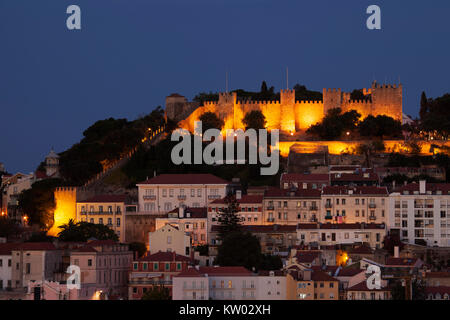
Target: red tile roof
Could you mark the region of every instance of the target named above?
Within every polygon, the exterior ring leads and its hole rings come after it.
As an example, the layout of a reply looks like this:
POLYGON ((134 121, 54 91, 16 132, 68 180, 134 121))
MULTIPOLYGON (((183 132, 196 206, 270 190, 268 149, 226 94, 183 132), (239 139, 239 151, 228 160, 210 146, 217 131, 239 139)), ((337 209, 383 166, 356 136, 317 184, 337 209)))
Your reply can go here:
POLYGON ((449 278, 450 276, 450 272, 427 272, 426 274, 425 272, 425 277, 428 278, 449 278))
POLYGON ((225 267, 201 267, 199 268, 201 273, 210 275, 231 276, 247 276, 252 275, 252 272, 251 272, 245 268, 240 266, 229 266, 225 267))
POLYGON ((220 185, 225 184, 226 186, 229 182, 221 178, 215 176, 211 174, 162 174, 137 184, 148 184, 152 185, 167 184, 185 184, 189 185, 204 184, 209 184, 220 185))
POLYGON ((342 277, 349 277, 354 276, 363 272, 365 272, 365 270, 361 269, 354 268, 348 267, 349 268, 344 268, 340 270, 337 276, 342 277))
POLYGON ((326 230, 341 229, 339 230, 356 229, 384 229, 386 225, 380 224, 370 223, 366 224, 358 223, 344 223, 340 224, 324 223, 305 223, 303 224, 298 224, 297 227, 300 230, 312 230, 317 229, 326 230))
POLYGON ((384 291, 391 291, 387 288, 373 289, 369 289, 367 286, 367 281, 365 280, 353 286, 348 288, 347 291, 384 291))
POLYGON ((347 186, 328 186, 323 189, 323 195, 348 195, 350 190, 352 191, 354 195, 383 195, 388 196, 388 191, 386 187, 364 186, 351 187, 347 186))
POLYGON ((115 245, 119 244, 119 243, 113 240, 90 240, 92 241, 88 241, 87 246, 106 246, 115 245))
POLYGON ((426 286, 425 291, 427 295, 431 294, 435 295, 439 293, 442 296, 446 294, 450 295, 450 286, 435 286, 431 287, 427 287, 426 286))
POLYGON ((292 191, 287 189, 277 189, 273 188, 273 189, 266 190, 264 196, 265 198, 278 197, 286 198, 287 197, 291 197, 312 198, 316 198, 320 199, 321 195, 321 191, 318 189, 304 189, 300 188, 292 191))
POLYGON ((415 264, 418 260, 417 258, 394 258, 390 257, 392 258, 388 258, 385 265, 388 266, 414 266, 415 264))
MULTIPOLYGON (((207 218, 207 208, 205 207, 199 207, 201 208, 194 207, 188 207, 184 209, 184 217, 182 218, 197 218, 199 219, 203 218, 207 218), (189 213, 189 217, 186 216, 186 213, 189 213)), ((179 208, 176 208, 169 212, 171 214, 178 214, 179 210, 179 208)))
POLYGON ((160 262, 177 261, 188 261, 192 260, 188 257, 177 254, 174 252, 164 252, 160 251, 153 254, 148 255, 140 258, 136 261, 151 261, 149 262, 156 261, 160 262))
MULTIPOLYGON (((261 195, 242 195, 241 199, 237 199, 236 202, 240 204, 262 204, 263 198, 263 196, 261 195)), ((223 199, 217 199, 212 202, 212 204, 225 204, 226 202, 226 198, 221 198, 223 199)))
POLYGON ((339 182, 346 181, 379 181, 379 177, 378 174, 369 172, 361 173, 363 172, 359 173, 338 173, 332 174, 330 175, 331 181, 341 181, 339 182))
POLYGON ((126 202, 128 196, 124 194, 118 195, 108 194, 104 194, 106 195, 97 195, 87 199, 83 201, 79 201, 79 203, 102 203, 100 202, 107 203, 121 203, 126 202))
POLYGON ((252 233, 281 233, 279 232, 286 233, 292 233, 296 232, 296 226, 294 225, 245 225, 241 227, 246 231, 248 231, 252 233))
MULTIPOLYGON (((450 194, 450 184, 448 183, 426 183, 426 191, 431 191, 434 195, 437 191, 441 191, 443 195, 444 194, 450 194)), ((415 191, 419 191, 420 185, 419 183, 411 183, 404 186, 398 187, 393 191, 402 193, 404 191, 414 192, 415 191)))
POLYGON ((314 271, 311 275, 311 280, 316 281, 334 281, 338 282, 339 281, 335 278, 322 271, 314 271))
POLYGON ((98 252, 97 250, 90 246, 85 246, 71 250, 74 252, 78 252, 83 253, 83 252, 88 253, 94 253, 98 252))
POLYGON ((205 275, 199 272, 196 268, 192 267, 190 268, 189 268, 185 271, 183 271, 176 275, 173 276, 175 277, 204 277, 205 275))
POLYGON ((12 250, 18 247, 21 244, 15 243, 0 243, 0 255, 11 255, 12 250))
POLYGON ((13 250, 36 251, 42 251, 59 250, 52 244, 54 243, 46 242, 24 242, 26 243, 21 243, 16 246, 13 250))

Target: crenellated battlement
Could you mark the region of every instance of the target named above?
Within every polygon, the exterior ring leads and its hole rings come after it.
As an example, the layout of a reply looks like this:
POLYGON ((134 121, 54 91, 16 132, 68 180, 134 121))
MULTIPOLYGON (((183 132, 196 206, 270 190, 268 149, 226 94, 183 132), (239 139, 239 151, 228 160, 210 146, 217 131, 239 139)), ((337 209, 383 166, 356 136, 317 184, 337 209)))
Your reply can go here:
POLYGON ((372 102, 369 100, 349 100, 348 103, 351 104, 367 105, 372 105, 372 102))
POLYGON ((342 89, 340 88, 324 88, 324 90, 323 88, 324 92, 329 93, 338 93, 342 92, 342 89))
POLYGON ((297 104, 306 104, 310 105, 311 104, 318 105, 322 105, 323 103, 323 101, 321 100, 301 100, 294 102, 297 104))

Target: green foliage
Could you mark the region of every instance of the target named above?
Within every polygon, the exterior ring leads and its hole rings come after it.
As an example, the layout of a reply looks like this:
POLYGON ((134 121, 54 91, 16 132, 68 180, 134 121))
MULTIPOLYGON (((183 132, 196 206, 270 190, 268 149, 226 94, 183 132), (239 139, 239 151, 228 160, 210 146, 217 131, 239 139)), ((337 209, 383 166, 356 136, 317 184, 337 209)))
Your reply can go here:
POLYGON ((171 300, 170 289, 162 285, 160 286, 154 286, 150 288, 143 294, 142 299, 143 300, 171 300))
POLYGON ((147 251, 147 247, 146 247, 145 243, 139 242, 133 242, 129 244, 129 249, 130 251, 137 252, 138 258, 144 256, 147 251))
POLYGON ((262 256, 263 257, 258 269, 261 270, 278 270, 282 269, 283 265, 281 258, 278 256, 267 254, 262 256))
POLYGON ((354 131, 361 115, 357 111, 353 110, 347 112, 342 114, 342 110, 339 108, 329 109, 322 122, 311 126, 306 132, 306 133, 318 136, 325 140, 334 140, 341 137, 345 131, 354 131))
POLYGON ((209 246, 207 245, 199 245, 194 248, 195 251, 199 252, 200 256, 207 256, 209 253, 209 246))
POLYGON ((423 130, 430 132, 436 131, 440 134, 446 139, 450 133, 450 94, 446 94, 441 97, 434 99, 430 99, 426 101, 428 102, 423 102, 425 106, 422 108, 421 106, 421 125, 423 130))
POLYGON ((234 196, 229 195, 225 199, 226 206, 223 210, 219 212, 219 226, 220 230, 219 235, 222 240, 229 234, 233 232, 239 231, 241 228, 240 219, 237 214, 239 211, 239 207, 237 202, 234 196))
POLYGON ((263 257, 261 253, 261 247, 258 239, 249 233, 245 233, 238 231, 230 233, 223 239, 222 243, 218 248, 218 254, 216 260, 216 264, 223 266, 242 266, 250 270, 254 268, 257 269, 261 264, 263 257))
POLYGON ((71 218, 68 223, 58 227, 62 230, 58 234, 59 240, 66 242, 72 241, 75 242, 86 242, 89 238, 94 238, 98 240, 111 240, 118 241, 118 237, 114 231, 105 225, 101 224, 96 224, 85 222, 81 222, 75 223, 71 218))
POLYGON ((203 114, 202 114, 199 119, 202 123, 202 128, 203 132, 204 132, 209 129, 217 129, 222 130, 220 129, 224 126, 224 122, 223 120, 218 118, 216 114, 212 112, 207 112, 203 114))
POLYGON ((18 234, 20 230, 19 226, 5 216, 0 216, 0 237, 7 237, 18 234))
POLYGON ((246 130, 250 129, 254 129, 256 130, 260 129, 264 129, 266 124, 266 120, 265 117, 261 111, 257 110, 253 110, 245 114, 245 116, 242 122, 245 126, 246 130))
POLYGON ((323 93, 321 92, 315 91, 311 91, 306 88, 306 86, 299 84, 297 84, 292 87, 295 91, 295 97, 297 101, 316 101, 323 100, 323 93))
POLYGON ((140 117, 132 122, 125 119, 115 119, 111 118, 98 121, 83 132, 84 138, 78 143, 60 154, 60 171, 63 178, 71 185, 81 185, 103 170, 102 161, 113 161, 117 160, 140 144, 142 138, 149 133, 148 129, 156 130, 160 126, 164 124, 164 110, 159 106, 148 115, 140 117))
MULTIPOLYGON (((421 280, 417 279, 413 279, 411 283, 412 295, 412 300, 416 301, 421 300, 426 300, 426 296, 425 285, 421 280)), ((406 300, 405 297, 405 288, 402 284, 400 280, 396 280, 391 286, 391 300, 406 300)))
POLYGON ((425 119, 429 110, 428 101, 427 97, 426 96, 425 92, 422 92, 420 102, 420 108, 419 115, 421 119, 425 119))
POLYGON ((366 101, 371 99, 371 96, 369 95, 364 95, 362 89, 356 89, 351 92, 350 97, 351 100, 357 100, 366 101))
POLYGON ((367 137, 377 137, 381 138, 385 136, 388 137, 397 138, 402 136, 402 126, 400 121, 395 120, 389 116, 381 115, 375 117, 370 115, 359 123, 358 127, 359 135, 367 137))
POLYGON ((49 236, 45 233, 47 232, 36 232, 38 233, 33 233, 30 238, 27 239, 26 242, 51 242, 55 240, 55 237, 49 236))
POLYGON ((18 199, 19 203, 19 207, 23 213, 27 215, 31 224, 38 224, 42 227, 49 228, 53 225, 53 212, 55 208, 54 193, 55 188, 64 185, 63 181, 60 179, 47 179, 45 180, 34 182, 31 189, 23 190, 18 199))

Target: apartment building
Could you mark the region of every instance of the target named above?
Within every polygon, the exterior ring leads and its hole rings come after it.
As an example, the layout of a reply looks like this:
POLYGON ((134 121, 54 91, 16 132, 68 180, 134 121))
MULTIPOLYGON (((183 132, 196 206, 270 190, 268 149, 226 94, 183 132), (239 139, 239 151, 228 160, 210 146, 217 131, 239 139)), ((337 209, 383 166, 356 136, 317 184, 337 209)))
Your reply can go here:
POLYGON ((370 169, 360 169, 362 170, 357 169, 354 173, 334 173, 330 174, 330 185, 333 186, 379 186, 380 182, 379 176, 370 169))
POLYGON ((282 173, 280 180, 280 187, 283 189, 292 189, 290 188, 299 189, 321 189, 326 186, 330 186, 330 175, 326 173, 324 174, 309 174, 287 173, 282 173))
POLYGON ((191 252, 191 238, 184 228, 184 224, 166 224, 153 232, 149 232, 149 242, 148 247, 150 252, 156 252, 160 251, 167 252, 174 252, 180 255, 190 256, 191 252))
POLYGON ((328 246, 340 244, 367 244, 372 248, 381 248, 386 232, 386 224, 345 223, 343 224, 330 224, 332 223, 321 224, 315 223, 317 224, 297 224, 297 244, 317 244, 321 246, 328 246))
POLYGON ((80 267, 81 275, 81 288, 78 294, 80 300, 96 300, 114 296, 124 298, 128 297, 128 275, 131 265, 133 254, 128 248, 128 245, 118 243, 111 240, 93 240, 82 246, 70 250, 70 264, 75 265, 80 267))
POLYGON ((390 196, 389 207, 390 205, 388 226, 390 230, 399 232, 401 240, 407 243, 433 247, 450 247, 450 184, 444 184, 426 183, 426 181, 421 181, 418 183, 413 183, 402 186, 396 189, 390 196))
POLYGON ((318 221, 321 208, 321 191, 318 189, 308 189, 304 188, 298 189, 277 189, 273 188, 266 191, 264 195, 263 204, 263 224, 297 225, 298 223, 313 222, 318 221))
POLYGON ((18 206, 18 198, 21 192, 25 190, 30 189, 32 184, 37 180, 36 176, 32 173, 28 174, 17 173, 10 176, 2 176, 2 184, 0 190, 2 190, 1 199, 2 206, 0 212, 16 222, 22 222, 23 215, 21 211, 18 206))
POLYGON ((194 208, 184 207, 180 207, 171 211, 164 217, 155 219, 155 228, 158 229, 162 228, 164 225, 169 224, 173 226, 176 225, 180 225, 190 237, 192 246, 206 245, 208 240, 208 222, 207 207, 194 208))
POLYGON ((169 212, 176 208, 184 206, 187 207, 208 207, 208 204, 214 200, 224 198, 226 194, 229 182, 210 174, 162 174, 137 184, 139 201, 139 211, 151 214, 161 214, 169 212))
POLYGON ((11 262, 12 266, 11 275, 11 284, 13 289, 20 288, 27 288, 30 281, 50 281, 54 279, 55 273, 60 271, 62 263, 62 250, 57 249, 52 243, 29 242, 18 244, 11 251, 11 262))
MULTIPOLYGON (((263 214, 262 210, 263 202, 263 195, 243 195, 238 191, 236 194, 235 199, 238 205, 238 211, 236 214, 240 217, 240 221, 242 225, 253 225, 264 224, 263 219, 263 214)), ((222 198, 213 201, 209 204, 208 209, 208 224, 209 228, 214 225, 220 225, 220 212, 227 208, 228 204, 226 198, 222 198)))
POLYGON ((287 267, 287 300, 339 300, 339 281, 335 278, 322 271, 317 271, 307 268, 298 268, 296 265, 287 267))
POLYGON ((0 291, 8 288, 12 288, 12 250, 16 244, 8 243, 0 243, 0 291))
POLYGON ((76 215, 77 213, 77 221, 82 221, 92 223, 105 225, 112 229, 118 236, 120 242, 125 242, 126 211, 125 207, 129 203, 127 195, 97 195, 86 200, 77 202, 76 215))
POLYGON ((279 271, 262 271, 258 274, 253 273, 242 267, 198 267, 192 268, 173 277, 173 300, 278 300, 284 300, 286 297, 286 278, 285 274, 279 271))
POLYGON ((389 201, 389 195, 386 187, 362 186, 351 187, 349 186, 330 186, 323 189, 321 201, 322 201, 321 207, 322 209, 319 222, 328 223, 369 223, 384 224, 388 221, 389 201))
POLYGON ((347 300, 390 300, 391 295, 390 290, 386 285, 383 285, 379 288, 368 288, 366 279, 359 283, 352 286, 347 289, 346 296, 347 300))
POLYGON ((128 300, 140 300, 146 292, 156 286, 163 286, 169 289, 172 295, 173 276, 186 271, 190 262, 190 258, 177 254, 174 252, 164 252, 160 251, 153 254, 148 254, 145 256, 138 259, 134 259, 132 265, 132 269, 129 275, 128 291, 128 300))

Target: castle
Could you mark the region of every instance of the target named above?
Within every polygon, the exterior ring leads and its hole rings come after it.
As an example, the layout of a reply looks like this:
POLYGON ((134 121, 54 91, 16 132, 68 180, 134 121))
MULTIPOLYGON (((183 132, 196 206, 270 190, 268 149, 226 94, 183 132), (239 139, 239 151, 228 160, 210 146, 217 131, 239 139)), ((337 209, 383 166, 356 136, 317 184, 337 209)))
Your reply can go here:
POLYGON ((323 100, 317 101, 296 101, 294 90, 280 90, 280 101, 243 101, 239 100, 236 93, 220 93, 218 101, 205 102, 202 106, 194 102, 188 102, 186 98, 177 94, 166 97, 166 117, 179 122, 180 127, 193 132, 195 123, 204 112, 212 112, 225 122, 224 129, 245 129, 242 120, 246 113, 255 110, 262 111, 267 121, 266 126, 268 130, 277 129, 284 133, 292 133, 307 129, 312 125, 320 122, 329 109, 341 108, 343 112, 354 110, 358 111, 363 119, 369 115, 386 115, 402 122, 402 85, 382 85, 374 81, 371 88, 363 89, 363 95, 368 99, 360 100, 351 100, 351 94, 340 89, 323 89, 323 100))

